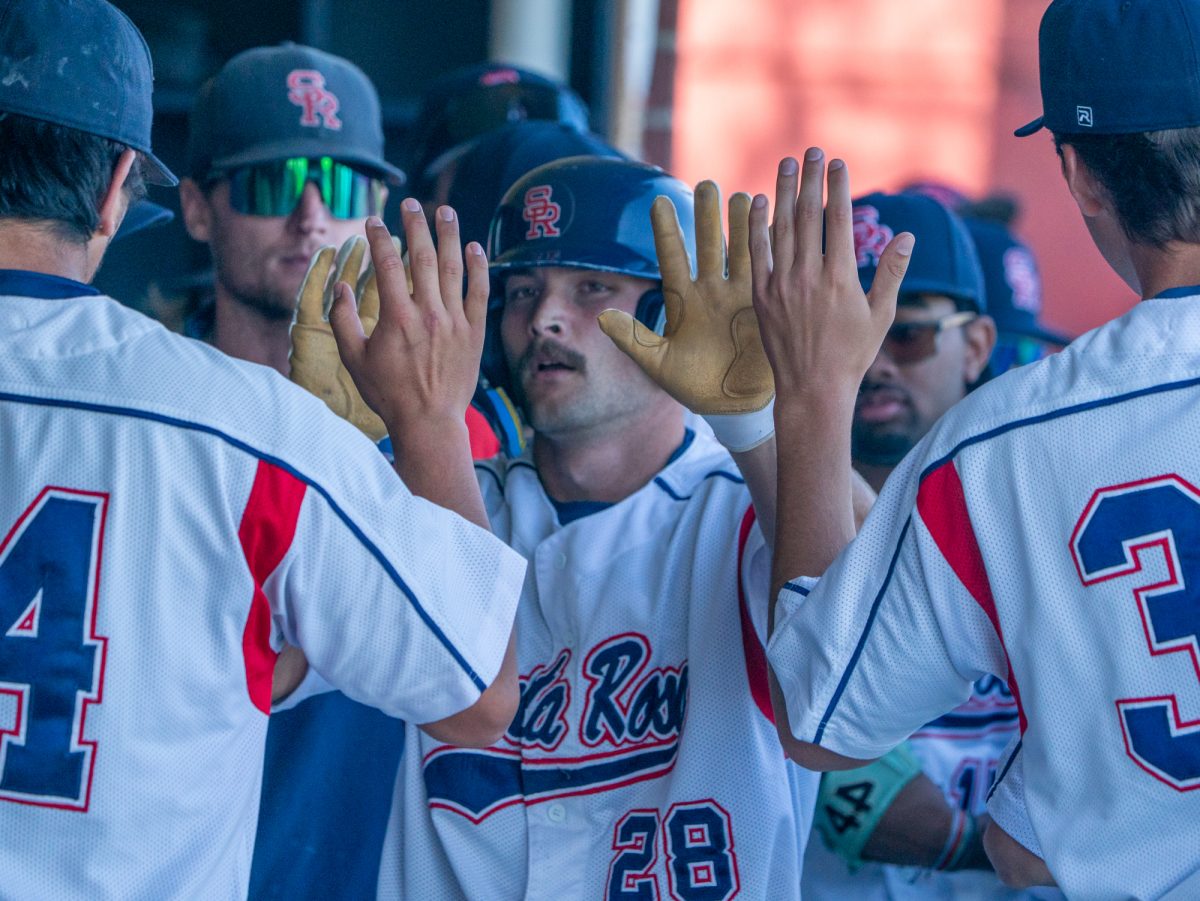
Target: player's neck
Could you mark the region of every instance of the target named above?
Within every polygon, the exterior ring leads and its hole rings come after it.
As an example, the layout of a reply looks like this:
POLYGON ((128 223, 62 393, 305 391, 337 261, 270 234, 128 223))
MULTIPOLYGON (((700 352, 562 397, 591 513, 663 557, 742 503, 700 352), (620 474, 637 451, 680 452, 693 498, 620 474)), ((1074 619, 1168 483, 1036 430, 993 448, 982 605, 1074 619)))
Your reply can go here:
POLYGON ((636 492, 658 473, 682 442, 684 434, 682 408, 672 402, 665 406, 654 405, 627 421, 587 436, 558 436, 534 435, 533 458, 544 488, 551 497, 560 502, 581 501, 618 502, 636 492))
POLYGON ((1137 274, 1143 299, 1154 297, 1170 289, 1200 285, 1200 245, 1174 242, 1164 250, 1142 246, 1133 246, 1130 250, 1131 261, 1137 274))
POLYGON ((88 244, 76 244, 62 240, 46 224, 12 219, 0 219, 0 268, 37 272, 61 277, 84 283, 90 282, 96 271, 102 252, 88 244))
POLYGON ((269 366, 287 377, 290 370, 290 321, 286 319, 274 319, 266 317, 233 297, 218 283, 216 291, 213 344, 229 356, 269 366))

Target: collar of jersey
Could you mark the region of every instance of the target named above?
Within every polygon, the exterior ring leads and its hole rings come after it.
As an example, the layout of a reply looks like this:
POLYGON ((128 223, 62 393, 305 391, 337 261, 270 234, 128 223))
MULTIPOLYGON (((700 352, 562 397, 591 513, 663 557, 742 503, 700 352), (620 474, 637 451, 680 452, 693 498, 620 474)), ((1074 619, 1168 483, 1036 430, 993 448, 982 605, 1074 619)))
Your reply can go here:
POLYGON ((59 276, 24 270, 0 269, 0 296, 28 297, 53 300, 76 298, 86 296, 99 296, 100 292, 91 286, 59 276))
MULTIPOLYGON (((546 496, 554 508, 561 525, 565 525, 592 514, 603 511, 614 505, 612 502, 592 501, 588 500, 578 501, 558 501, 547 493, 546 496)), ((685 428, 685 434, 680 444, 673 452, 664 465, 663 471, 682 456, 692 444, 695 438, 695 432, 689 428, 685 428)))
POLYGON ((1184 286, 1168 289, 1148 299, 1182 298, 1187 297, 1200 296, 1200 285, 1194 285, 1192 286, 1184 286))

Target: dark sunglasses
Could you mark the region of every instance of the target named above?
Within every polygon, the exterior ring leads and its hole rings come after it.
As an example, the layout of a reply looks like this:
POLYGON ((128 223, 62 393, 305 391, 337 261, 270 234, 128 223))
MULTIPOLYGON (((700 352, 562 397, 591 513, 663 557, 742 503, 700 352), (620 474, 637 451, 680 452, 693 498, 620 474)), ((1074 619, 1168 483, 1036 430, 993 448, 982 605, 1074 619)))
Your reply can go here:
POLYGON ((978 317, 977 313, 969 311, 961 311, 928 321, 895 322, 888 330, 883 341, 882 348, 893 362, 899 365, 908 365, 920 362, 933 356, 937 351, 937 337, 943 331, 964 326, 978 317))
POLYGON ((288 216, 296 209, 309 182, 317 186, 323 202, 335 219, 354 219, 381 214, 385 191, 384 180, 363 173, 346 164, 327 157, 309 158, 297 157, 241 167, 222 174, 230 183, 230 204, 237 213, 255 216, 288 216))

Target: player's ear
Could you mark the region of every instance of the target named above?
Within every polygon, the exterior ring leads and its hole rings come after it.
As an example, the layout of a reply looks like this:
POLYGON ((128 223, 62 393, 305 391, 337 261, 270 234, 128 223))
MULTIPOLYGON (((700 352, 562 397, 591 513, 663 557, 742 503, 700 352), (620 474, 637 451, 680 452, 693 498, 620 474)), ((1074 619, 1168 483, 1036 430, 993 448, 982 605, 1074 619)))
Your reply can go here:
POLYGON ((981 315, 964 326, 964 335, 966 346, 966 352, 964 356, 964 380, 967 385, 973 385, 979 378, 987 364, 997 339, 996 327, 993 319, 987 315, 981 315))
POLYGON ((212 231, 212 208, 204 191, 197 182, 189 178, 182 178, 179 184, 179 193, 182 215, 186 229, 190 237, 199 242, 206 243, 210 242, 212 231))
POLYGON ((113 169, 112 177, 107 189, 101 197, 97 209, 99 222, 96 231, 97 235, 108 238, 114 236, 128 207, 128 199, 123 190, 125 182, 131 170, 136 157, 136 151, 127 148, 118 157, 113 169))
POLYGON ((1087 218, 1093 218, 1101 214, 1107 206, 1106 197, 1097 180, 1080 157, 1075 147, 1069 144, 1063 144, 1061 148, 1063 173, 1069 189, 1083 216, 1087 218))

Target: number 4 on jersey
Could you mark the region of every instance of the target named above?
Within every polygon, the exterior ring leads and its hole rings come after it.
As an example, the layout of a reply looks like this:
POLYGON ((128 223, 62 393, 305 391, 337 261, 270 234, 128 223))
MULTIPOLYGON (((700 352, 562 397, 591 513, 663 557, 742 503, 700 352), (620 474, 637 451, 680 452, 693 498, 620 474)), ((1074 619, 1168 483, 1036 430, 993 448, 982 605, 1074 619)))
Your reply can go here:
POLYGON ((95 635, 96 602, 107 495, 47 487, 21 516, 0 545, 0 800, 87 811, 96 745, 83 739, 87 707, 101 700, 106 639, 95 635))
MULTIPOLYGON (((1090 586, 1165 565, 1163 578, 1139 584, 1133 591, 1151 656, 1187 652, 1200 679, 1200 491, 1174 474, 1097 490, 1080 518, 1070 544, 1083 585, 1090 586)), ((1200 723, 1182 720, 1176 695, 1163 692, 1160 696, 1116 700, 1128 755, 1149 774, 1182 792, 1200 788, 1200 723)))

